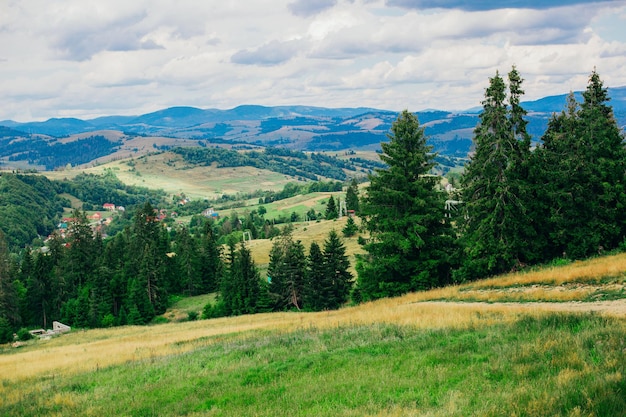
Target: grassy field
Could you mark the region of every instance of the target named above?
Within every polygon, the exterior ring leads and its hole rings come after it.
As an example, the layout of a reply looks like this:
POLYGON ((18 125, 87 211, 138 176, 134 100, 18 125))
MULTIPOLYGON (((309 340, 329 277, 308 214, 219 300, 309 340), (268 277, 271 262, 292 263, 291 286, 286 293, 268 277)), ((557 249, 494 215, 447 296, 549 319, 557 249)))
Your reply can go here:
MULTIPOLYGON (((161 318, 169 323, 72 332, 49 340, 32 340, 16 347, 0 345, 0 416, 372 416, 626 416, 626 253, 571 263, 563 261, 532 270, 318 313, 287 312, 205 320, 188 321, 189 313, 198 313, 215 295, 179 299, 161 318)), ((190 169, 172 155, 165 153, 90 168, 95 173, 111 168, 126 183, 163 189, 170 194, 184 193, 190 198, 200 198, 257 188, 279 189, 292 179, 268 171, 207 167, 190 169)), ((328 194, 320 193, 265 205, 268 216, 323 209, 328 194)), ((313 240, 321 244, 332 228, 341 233, 345 220, 295 223, 294 238, 308 248, 313 240)), ((248 243, 258 267, 266 269, 272 240, 255 240, 248 243)), ((362 249, 355 237, 344 240, 352 264, 362 249)), ((63 179, 83 170, 71 170, 49 174, 63 179)))
POLYGON ((183 193, 190 199, 213 199, 226 194, 233 194, 258 190, 281 190, 287 183, 296 181, 294 178, 270 171, 247 167, 227 168, 205 167, 192 167, 185 163, 179 155, 167 152, 143 155, 135 159, 123 159, 92 167, 57 171, 44 172, 43 174, 52 179, 72 178, 82 172, 97 174, 101 174, 110 169, 125 184, 163 190, 170 195, 178 195, 183 193))
MULTIPOLYGON (((509 290, 537 285, 554 287, 577 282, 593 283, 597 287, 611 286, 626 273, 626 254, 613 256, 522 273, 320 313, 277 313, 136 327, 78 331, 50 340, 32 341, 19 348, 3 347, 0 356, 0 414, 10 416, 70 415, 187 416, 540 416, 626 416, 626 307, 624 300, 537 303, 530 297, 522 303, 502 302, 458 302, 459 294, 482 290, 509 290), (599 305, 609 307, 591 313, 599 305)), ((176 309, 194 308, 205 300, 181 300, 176 309)))

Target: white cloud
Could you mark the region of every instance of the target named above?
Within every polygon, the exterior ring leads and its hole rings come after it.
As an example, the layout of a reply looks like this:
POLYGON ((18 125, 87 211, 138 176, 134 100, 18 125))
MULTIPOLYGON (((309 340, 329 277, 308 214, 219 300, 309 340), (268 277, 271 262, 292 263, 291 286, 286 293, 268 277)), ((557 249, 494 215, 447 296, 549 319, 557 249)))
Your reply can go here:
POLYGON ((458 109, 479 105, 489 77, 497 70, 504 73, 516 64, 524 79, 528 99, 584 88, 590 71, 596 66, 607 86, 626 85, 623 69, 626 65, 626 1, 599 2, 561 1, 526 3, 527 8, 499 8, 500 2, 460 2, 450 0, 433 9, 434 2, 425 0, 260 0, 239 2, 174 0, 66 0, 62 2, 8 0, 0 4, 0 94, 3 98, 0 119, 28 117, 43 119, 65 115, 137 114, 171 105, 229 108, 242 104, 304 104, 333 107, 364 106, 398 110, 430 108, 458 109))

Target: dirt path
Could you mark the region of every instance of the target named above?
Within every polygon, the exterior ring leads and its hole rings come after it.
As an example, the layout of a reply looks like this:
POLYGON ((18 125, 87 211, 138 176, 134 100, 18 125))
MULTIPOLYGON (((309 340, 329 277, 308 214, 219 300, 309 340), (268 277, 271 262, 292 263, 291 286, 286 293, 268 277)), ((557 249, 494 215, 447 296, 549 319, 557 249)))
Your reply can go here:
POLYGON ((461 302, 431 301, 419 302, 423 304, 452 305, 479 306, 496 306, 504 308, 508 307, 517 309, 524 308, 531 310, 574 312, 593 312, 620 317, 626 317, 626 299, 619 299, 621 300, 593 302, 526 302, 522 303, 516 302, 497 302, 493 303, 479 302, 461 302))

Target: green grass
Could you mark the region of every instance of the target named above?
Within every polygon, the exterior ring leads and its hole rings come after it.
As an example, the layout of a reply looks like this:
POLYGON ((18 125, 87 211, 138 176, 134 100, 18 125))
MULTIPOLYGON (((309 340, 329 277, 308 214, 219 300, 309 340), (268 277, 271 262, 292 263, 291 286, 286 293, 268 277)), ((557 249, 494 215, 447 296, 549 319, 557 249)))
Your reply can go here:
POLYGON ((176 297, 172 305, 170 306, 165 314, 156 319, 156 324, 163 321, 184 321, 188 319, 190 313, 196 314, 201 317, 204 306, 209 302, 214 303, 216 298, 215 292, 210 294, 207 294, 189 297, 176 297))
POLYGON ((626 320, 589 315, 549 314, 544 316, 523 316, 513 323, 484 324, 478 315, 474 327, 463 330, 428 330, 384 324, 342 327, 331 330, 309 328, 287 333, 262 331, 200 339, 190 352, 149 359, 67 377, 47 377, 17 382, 4 380, 0 408, 5 416, 80 415, 172 416, 177 415, 244 416, 366 416, 370 415, 491 416, 577 416, 582 415, 611 416, 626 415, 626 320))

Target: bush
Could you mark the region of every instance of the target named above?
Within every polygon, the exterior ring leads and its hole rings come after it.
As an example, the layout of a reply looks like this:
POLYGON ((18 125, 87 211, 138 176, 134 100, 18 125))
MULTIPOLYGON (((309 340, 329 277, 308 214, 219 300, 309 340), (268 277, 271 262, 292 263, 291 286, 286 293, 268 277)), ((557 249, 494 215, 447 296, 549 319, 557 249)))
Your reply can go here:
POLYGON ((115 324, 115 320, 116 320, 113 314, 109 313, 103 317, 101 321, 102 328, 103 327, 111 327, 115 324))
POLYGON ((188 311, 188 321, 193 321, 197 320, 199 316, 198 312, 194 311, 190 311, 189 313, 188 311))
POLYGON ((151 320, 151 324, 162 324, 169 323, 169 321, 166 317, 160 316, 156 316, 151 320))
POLYGON ((33 339, 33 335, 31 334, 27 328, 22 328, 18 330, 17 334, 18 340, 23 341, 27 341, 33 339))
POLYGON ((219 302, 214 306, 209 302, 204 306, 202 314, 202 319, 206 319, 224 317, 226 316, 225 309, 223 302, 219 302))

